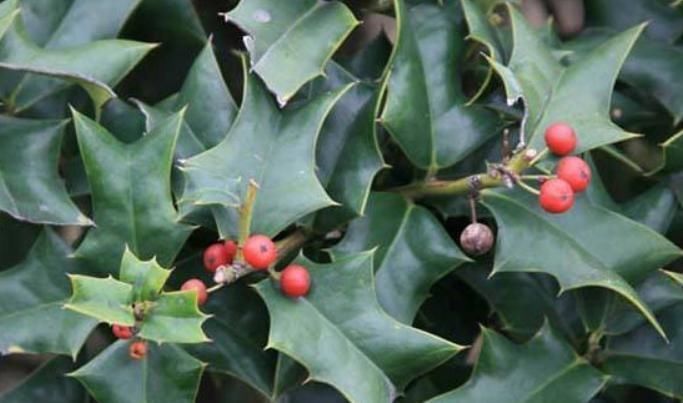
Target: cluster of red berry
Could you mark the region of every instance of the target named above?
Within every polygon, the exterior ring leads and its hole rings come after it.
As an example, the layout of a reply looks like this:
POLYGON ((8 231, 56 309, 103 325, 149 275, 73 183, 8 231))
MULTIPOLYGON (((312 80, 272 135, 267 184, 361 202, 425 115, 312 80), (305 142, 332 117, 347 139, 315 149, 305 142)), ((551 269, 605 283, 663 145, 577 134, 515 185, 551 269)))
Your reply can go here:
POLYGON ((539 203, 545 211, 556 214, 566 212, 573 206, 575 193, 584 191, 589 185, 591 178, 591 170, 587 163, 579 157, 567 155, 575 150, 577 142, 577 137, 572 127, 563 123, 555 123, 547 128, 545 132, 545 141, 548 148, 553 154, 562 157, 557 164, 555 170, 556 177, 545 181, 540 188, 539 203))
MULTIPOLYGON (((147 343, 142 340, 138 340, 130 344, 129 349, 129 354, 131 358, 136 359, 142 359, 147 353, 147 343)), ((133 327, 124 326, 116 324, 112 326, 112 334, 119 339, 127 340, 134 336, 135 332, 133 327)))

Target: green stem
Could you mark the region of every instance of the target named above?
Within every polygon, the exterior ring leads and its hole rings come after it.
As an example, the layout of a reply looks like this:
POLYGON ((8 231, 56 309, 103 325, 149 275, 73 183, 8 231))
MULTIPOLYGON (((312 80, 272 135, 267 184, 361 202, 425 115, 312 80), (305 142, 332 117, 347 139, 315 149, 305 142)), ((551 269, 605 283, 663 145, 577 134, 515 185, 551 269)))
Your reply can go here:
POLYGON ((528 192, 538 196, 540 193, 538 190, 532 187, 521 180, 520 179, 517 183, 520 187, 528 192))
POLYGON ((239 261, 243 261, 242 248, 250 234, 250 231, 253 211, 257 193, 259 186, 253 179, 250 179, 248 185, 245 198, 240 208, 239 230, 238 237, 238 247, 236 259, 239 261))
MULTIPOLYGON (((472 175, 455 180, 433 180, 417 182, 412 184, 392 189, 390 191, 398 193, 408 198, 415 199, 431 196, 443 196, 466 195, 472 191, 472 183, 478 183, 477 188, 481 189, 499 187, 504 185, 503 180, 503 174, 499 172, 495 175, 488 173, 483 173, 472 175)), ((530 163, 524 157, 524 149, 513 156, 504 166, 507 171, 513 174, 517 175, 530 166, 530 163)))

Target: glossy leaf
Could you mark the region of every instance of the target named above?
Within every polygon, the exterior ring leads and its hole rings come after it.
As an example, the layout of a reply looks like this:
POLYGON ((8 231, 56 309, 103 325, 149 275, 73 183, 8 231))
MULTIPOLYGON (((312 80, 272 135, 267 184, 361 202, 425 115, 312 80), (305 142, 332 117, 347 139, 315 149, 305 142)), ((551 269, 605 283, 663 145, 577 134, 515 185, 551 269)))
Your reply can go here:
POLYGON ((547 325, 536 336, 524 345, 517 345, 509 341, 505 337, 487 329, 482 329, 483 339, 483 346, 471 378, 466 384, 455 390, 431 399, 429 403, 462 401, 467 402, 543 402, 560 401, 570 403, 579 403, 586 402, 602 388, 606 382, 607 378, 581 358, 547 325))
POLYGON ((242 0, 235 8, 225 15, 226 19, 235 23, 249 35, 242 39, 251 57, 251 69, 262 78, 266 85, 277 97, 280 102, 285 103, 293 96, 302 85, 323 73, 324 67, 334 52, 358 23, 351 12, 343 3, 336 1, 301 0, 286 4, 276 0, 242 0))
POLYGON ((665 0, 633 0, 628 3, 628 7, 623 7, 623 4, 609 0, 593 0, 586 3, 587 25, 609 26, 614 29, 623 30, 645 21, 651 21, 644 32, 651 38, 671 43, 678 39, 683 32, 683 11, 680 6, 673 6, 673 2, 665 0))
POLYGON ((204 326, 206 333, 213 342, 190 345, 184 348, 199 359, 209 364, 208 371, 224 373, 237 377, 246 382, 265 396, 273 396, 273 375, 275 371, 275 354, 271 351, 265 351, 268 335, 268 314, 263 303, 254 291, 242 283, 235 283, 225 290, 212 294, 202 309, 213 315, 204 326))
POLYGON ((498 123, 496 115, 478 106, 465 106, 466 100, 459 83, 460 71, 458 63, 464 50, 464 43, 458 31, 457 9, 453 5, 441 6, 424 4, 408 9, 402 0, 395 0, 395 7, 397 22, 397 39, 384 86, 386 87, 386 103, 381 115, 381 122, 414 165, 434 173, 440 168, 453 165, 498 132, 498 123))
POLYGON ((677 208, 677 203, 673 191, 663 184, 655 186, 637 197, 631 200, 623 206, 625 215, 632 219, 645 225, 664 235, 671 224, 677 208))
MULTIPOLYGON (((7 69, 27 72, 56 77, 81 86, 87 91, 98 109, 109 99, 115 96, 112 88, 156 45, 124 40, 103 40, 56 50, 49 48, 40 48, 29 40, 23 22, 19 19, 15 19, 11 29, 7 31, 0 43, 0 67, 7 69)), ((44 87, 38 84, 32 89, 29 83, 22 99, 9 98, 10 109, 21 110, 45 96, 44 87)))
POLYGON ((66 357, 56 357, 47 361, 43 364, 18 385, 14 388, 0 395, 0 403, 23 403, 33 401, 39 401, 42 403, 73 403, 86 401, 86 391, 74 380, 63 375, 72 370, 74 366, 73 361, 66 357))
POLYGON ((65 121, 19 119, 0 115, 0 209, 18 219, 32 222, 59 225, 92 225, 91 221, 81 213, 71 200, 57 172, 63 130, 65 125, 65 121))
POLYGON ((112 277, 104 278, 97 278, 80 275, 71 275, 72 295, 68 302, 64 305, 65 308, 96 319, 100 322, 129 326, 133 326, 135 322, 132 306, 133 287, 129 284, 116 280, 112 277))
POLYGON ((661 165, 650 174, 660 173, 664 174, 677 172, 683 170, 683 131, 680 131, 661 144, 661 146, 663 153, 661 165))
POLYGON ((623 131, 610 120, 610 100, 613 87, 620 69, 642 30, 642 25, 630 29, 603 43, 577 62, 565 67, 559 63, 540 34, 534 31, 521 14, 514 6, 508 6, 512 24, 514 45, 509 63, 505 66, 495 60, 490 61, 504 83, 509 105, 522 99, 525 107, 525 117, 521 127, 529 146, 539 150, 544 148, 543 133, 550 124, 560 121, 569 123, 577 133, 578 139, 577 152, 632 138, 634 134, 623 131))
POLYGON ((431 213, 423 207, 412 204, 399 195, 387 193, 371 193, 364 217, 355 220, 350 224, 345 237, 332 251, 334 256, 342 256, 376 248, 374 264, 376 268, 376 292, 381 306, 393 317, 404 323, 412 323, 419 308, 428 296, 431 286, 458 266, 469 260, 458 248, 431 213))
MULTIPOLYGON (((251 227, 251 233, 261 233, 272 236, 302 216, 334 203, 325 192, 315 175, 314 162, 315 145, 322 122, 334 105, 349 87, 322 95, 300 106, 279 109, 259 79, 252 74, 246 74, 245 85, 241 109, 227 137, 215 147, 183 162, 181 169, 185 172, 186 186, 182 200, 196 200, 194 204, 208 204, 201 196, 205 194, 230 195, 237 180, 241 179, 238 196, 242 200, 249 180, 254 180, 259 186, 251 227)), ((235 237, 237 231, 236 212, 233 201, 225 207, 216 206, 219 211, 215 214, 222 237, 235 237)))
POLYGON ((50 230, 45 230, 35 242, 25 260, 16 266, 0 273, 0 328, 6 329, 0 333, 0 352, 5 353, 11 352, 50 353, 68 354, 75 357, 88 335, 96 325, 96 321, 73 312, 63 309, 63 305, 69 298, 71 291, 67 274, 82 271, 76 262, 68 257, 70 250, 58 236, 50 230))
MULTIPOLYGON (((317 224, 325 228, 332 228, 349 219, 363 214, 370 192, 372 182, 377 172, 385 166, 377 141, 375 116, 379 105, 379 91, 376 86, 360 82, 343 95, 331 111, 322 128, 317 146, 316 159, 318 176, 331 197, 341 205, 323 211, 317 218, 317 224)), ((334 90, 359 80, 333 61, 327 68, 325 80, 320 79, 320 84, 315 86, 314 93, 334 90)))
POLYGON ((139 336, 145 339, 153 340, 159 343, 199 343, 209 341, 202 330, 202 323, 209 317, 199 312, 197 301, 197 293, 193 291, 183 291, 181 292, 171 292, 163 293, 155 299, 146 313, 140 327, 139 336))
POLYGON ((179 93, 171 99, 170 105, 165 102, 152 107, 138 101, 138 105, 145 114, 147 130, 151 130, 175 112, 187 107, 184 116, 184 123, 181 129, 175 153, 181 158, 188 158, 217 145, 226 135, 237 113, 237 107, 222 77, 221 71, 212 48, 212 42, 208 41, 204 48, 195 60, 187 76, 179 93))
POLYGON ((608 339, 603 368, 605 372, 615 377, 617 381, 640 385, 657 391, 665 395, 680 399, 683 395, 683 303, 679 303, 660 313, 658 317, 669 337, 669 344, 664 341, 648 326, 642 326, 627 334, 608 339))
POLYGON ((73 110, 77 136, 91 189, 96 227, 89 231, 74 255, 88 263, 92 273, 109 274, 118 272, 119 263, 126 244, 136 256, 145 259, 156 257, 162 266, 169 266, 191 232, 192 227, 177 223, 177 215, 171 195, 170 178, 173 152, 182 120, 182 113, 175 114, 135 143, 123 144, 95 122, 73 110))
POLYGON ((392 401, 396 392, 390 378, 400 390, 412 379, 442 363, 459 351, 461 347, 429 334, 399 323, 384 312, 377 301, 375 293, 372 269, 372 254, 366 253, 339 259, 325 266, 302 259, 297 260, 310 269, 313 287, 305 298, 292 299, 284 296, 273 282, 267 280, 257 284, 257 290, 266 303, 271 317, 271 325, 268 346, 289 355, 308 369, 310 379, 330 384, 340 391, 349 401, 392 401), (320 347, 314 340, 324 341, 325 347, 320 347), (341 356, 345 357, 343 364, 337 359, 341 356))
MULTIPOLYGON (((57 0, 46 2, 31 0, 21 0, 21 15, 26 31, 25 37, 34 42, 35 46, 55 50, 84 45, 98 40, 115 38, 123 25, 141 0, 125 0, 113 2, 94 2, 87 0, 57 0)), ((11 91, 16 110, 24 110, 51 95, 66 88, 69 85, 62 80, 34 74, 18 75, 16 81, 4 79, 3 86, 9 86, 4 91, 11 91)), ((112 88, 116 82, 108 83, 112 88)))
POLYGON ((194 402, 204 368, 203 364, 178 347, 172 344, 157 345, 153 343, 148 343, 148 351, 145 357, 139 360, 131 359, 129 352, 130 341, 121 340, 110 346, 87 364, 70 374, 83 384, 93 397, 102 403, 125 403, 132 402, 165 403, 169 402, 188 403, 194 402))
POLYGON ((162 289, 167 279, 170 274, 170 270, 163 269, 154 259, 147 261, 140 261, 127 247, 124 251, 120 270, 119 279, 123 282, 130 284, 132 287, 132 302, 140 302, 152 300, 156 298, 162 289))
POLYGON ((680 250, 665 238, 650 229, 623 216, 600 207, 593 206, 586 200, 579 197, 571 211, 562 215, 552 215, 542 211, 533 197, 522 191, 507 193, 495 192, 486 190, 483 203, 493 212, 498 224, 496 255, 493 272, 530 272, 541 271, 553 275, 558 281, 562 291, 590 286, 610 289, 628 300, 662 333, 660 327, 649 308, 644 304, 629 283, 641 280, 649 273, 680 256, 680 250), (615 244, 612 234, 619 234, 619 242, 615 244))

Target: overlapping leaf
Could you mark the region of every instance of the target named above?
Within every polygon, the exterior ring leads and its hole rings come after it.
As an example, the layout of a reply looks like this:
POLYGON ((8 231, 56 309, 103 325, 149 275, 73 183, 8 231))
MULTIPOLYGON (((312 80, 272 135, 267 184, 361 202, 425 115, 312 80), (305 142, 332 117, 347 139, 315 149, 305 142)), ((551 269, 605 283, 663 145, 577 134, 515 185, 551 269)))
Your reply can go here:
POLYGON ((191 232, 192 227, 177 223, 177 215, 171 195, 170 180, 173 153, 182 119, 182 112, 175 114, 135 143, 123 144, 95 122, 75 111, 73 111, 78 141, 91 189, 96 227, 89 231, 75 253, 76 257, 84 260, 89 266, 92 273, 109 274, 118 272, 120 260, 126 244, 140 258, 147 259, 156 256, 162 266, 169 266, 191 232))
POLYGON ((484 203, 495 216, 499 228, 493 273, 502 272, 532 272, 541 271, 554 275, 563 291, 589 286, 602 287, 616 292, 638 308, 661 333, 661 328, 649 309, 642 301, 629 283, 640 281, 650 273, 680 256, 680 250, 665 238, 648 228, 614 212, 593 205, 583 198, 578 198, 572 210, 565 215, 552 215, 542 211, 533 197, 522 191, 510 192, 484 191, 484 203), (614 234, 619 234, 619 242, 614 242, 614 234))
POLYGON ((245 45, 250 54, 252 70, 262 78, 266 85, 277 97, 281 103, 286 103, 302 85, 317 76, 323 74, 324 66, 335 51, 358 22, 350 11, 343 3, 336 1, 301 0, 294 2, 286 3, 276 0, 242 0, 235 8, 225 15, 227 20, 232 21, 249 34, 244 39, 245 45))
POLYGON ((140 260, 126 248, 121 261, 120 280, 115 280, 111 276, 103 279, 85 276, 71 276, 73 295, 65 306, 66 308, 94 318, 101 322, 130 326, 137 325, 139 337, 161 343, 197 343, 209 341, 202 331, 202 325, 208 316, 199 311, 196 291, 162 292, 163 287, 171 271, 162 268, 154 260, 146 261, 140 260), (139 304, 142 308, 142 318, 135 318, 133 304, 139 304))
POLYGON ((529 145, 538 150, 544 147, 542 132, 551 124, 560 121, 570 123, 579 137, 577 148, 579 152, 634 137, 611 122, 609 117, 611 93, 620 69, 643 28, 642 25, 630 29, 603 43, 577 62, 565 67, 559 63, 539 33, 534 31, 516 7, 510 5, 508 9, 512 25, 514 47, 507 67, 494 60, 490 61, 504 83, 509 105, 521 99, 525 107, 525 116, 522 126, 522 131, 529 145))
POLYGON ((322 265, 299 259, 311 272, 313 286, 310 293, 304 298, 293 299, 283 296, 272 281, 267 280, 257 284, 257 290, 266 303, 271 317, 271 326, 268 346, 276 349, 292 357, 307 368, 311 379, 331 384, 352 402, 393 401, 396 392, 394 383, 400 390, 412 379, 450 358, 459 351, 460 347, 437 337, 402 324, 388 316, 379 305, 375 296, 371 253, 365 253, 344 258, 327 265, 322 265), (342 363, 339 357, 345 357, 342 363))
POLYGON ((572 348, 548 326, 544 326, 537 336, 525 344, 517 345, 509 341, 505 337, 487 329, 483 329, 483 347, 471 378, 466 384, 455 390, 431 399, 428 403, 465 402, 538 402, 560 401, 570 403, 585 403, 602 388, 606 382, 606 377, 592 367, 584 360, 576 355, 572 348))
POLYGON ((70 250, 59 237, 50 230, 45 230, 36 241, 25 260, 16 266, 0 273, 0 328, 6 329, 0 333, 0 352, 60 353, 75 356, 89 334, 96 324, 94 320, 64 309, 62 307, 69 297, 70 289, 67 273, 78 272, 82 270, 73 259, 68 258, 70 250))
POLYGON ((215 206, 214 213, 222 237, 235 236, 237 232, 237 216, 234 208, 235 200, 242 200, 249 180, 253 180, 259 185, 250 232, 273 235, 306 214, 334 204, 319 182, 314 171, 315 145, 322 122, 339 98, 348 90, 349 86, 331 92, 327 92, 300 106, 291 106, 280 111, 260 80, 254 74, 247 74, 245 64, 245 85, 242 105, 239 113, 226 138, 215 147, 185 161, 180 168, 185 172, 186 186, 182 200, 194 200, 194 204, 207 204, 211 202, 203 199, 203 194, 218 195, 226 201, 222 205, 229 207, 215 206), (235 183, 241 179, 238 187, 235 183))
MULTIPOLYGON (((359 83, 349 90, 336 104, 324 122, 317 148, 316 160, 318 176, 332 198, 342 205, 322 211, 316 218, 316 223, 323 228, 337 227, 339 223, 362 214, 367 203, 373 178, 384 165, 377 141, 375 116, 379 107, 379 90, 376 86, 365 83, 359 83)), ((359 80, 333 61, 327 66, 325 79, 315 83, 313 91, 315 94, 343 87, 359 80)))
MULTIPOLYGON (((12 92, 5 101, 11 109, 16 111, 24 109, 49 94, 66 87, 68 82, 80 84, 89 94, 98 109, 109 99, 115 95, 112 89, 155 45, 125 40, 103 40, 56 49, 39 47, 29 39, 23 21, 14 17, 13 25, 7 30, 0 43, 0 67, 7 69, 27 72, 56 77, 66 80, 67 84, 60 86, 50 82, 28 80, 26 86, 21 88, 21 92, 12 92)), ((17 6, 16 0, 12 0, 7 3, 17 6)), ((69 44, 69 39, 64 39, 65 44, 69 44)), ((56 39, 56 46, 61 43, 56 39)))
POLYGON ((148 343, 148 351, 144 358, 138 360, 130 358, 129 351, 131 341, 121 340, 110 346, 89 363, 70 374, 83 384, 93 397, 102 403, 121 403, 136 402, 165 403, 169 402, 190 403, 195 401, 200 381, 205 365, 174 344, 157 345, 153 343, 148 343))
POLYGON ((458 248, 440 224, 429 211, 419 206, 411 204, 399 195, 386 193, 371 193, 364 217, 355 220, 350 224, 345 237, 333 250, 334 256, 342 256, 376 248, 374 264, 376 268, 376 290, 379 302, 388 313, 403 323, 411 324, 418 310, 429 294, 429 290, 434 283, 464 262, 469 260, 458 248))
POLYGON ((65 122, 50 120, 31 120, 0 116, 0 209, 18 219, 38 223, 61 225, 92 225, 91 221, 81 213, 71 200, 58 174, 57 169, 62 137, 65 122))
POLYGON ((459 83, 460 71, 458 64, 464 49, 464 45, 457 20, 458 9, 452 1, 446 6, 424 4, 408 9, 402 0, 395 0, 395 7, 397 22, 397 39, 385 81, 386 91, 386 103, 381 115, 381 121, 414 165, 434 173, 440 168, 450 166, 463 158, 497 132, 498 121, 496 115, 477 106, 465 106, 466 100, 459 83))
POLYGON ((617 382, 623 382, 640 385, 657 391, 670 397, 680 399, 683 395, 683 303, 679 303, 660 312, 658 317, 669 337, 669 343, 664 342, 648 325, 640 326, 629 333, 608 339, 603 367, 605 372, 615 377, 617 382))
POLYGON ((659 167, 649 174, 659 174, 674 173, 683 170, 683 130, 674 135, 665 142, 661 144, 662 150, 662 161, 659 167))
POLYGON ((49 360, 42 365, 15 387, 0 395, 0 403, 23 403, 33 401, 38 401, 45 403, 83 402, 87 398, 85 390, 76 381, 65 376, 64 374, 74 369, 74 364, 72 360, 66 357, 56 357, 49 360))

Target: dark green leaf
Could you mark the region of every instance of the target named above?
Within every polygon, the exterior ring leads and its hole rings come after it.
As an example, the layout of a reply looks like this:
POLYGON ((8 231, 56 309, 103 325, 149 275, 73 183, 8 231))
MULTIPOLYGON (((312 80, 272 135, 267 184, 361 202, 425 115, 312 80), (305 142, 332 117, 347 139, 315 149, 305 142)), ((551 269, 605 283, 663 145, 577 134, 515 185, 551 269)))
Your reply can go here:
POLYGON ((0 274, 0 328, 6 329, 0 333, 0 352, 60 353, 75 356, 96 324, 94 320, 64 309, 63 304, 68 300, 71 291, 67 274, 82 271, 73 259, 68 257, 70 250, 59 237, 50 230, 45 230, 35 243, 25 260, 18 265, 0 274))
POLYGON ((637 282, 656 269, 680 256, 680 250, 665 238, 641 224, 632 221, 616 213, 594 205, 579 196, 571 212, 561 215, 552 215, 541 210, 534 198, 525 192, 500 193, 486 190, 484 194, 484 203, 494 214, 499 227, 493 273, 510 271, 515 272, 543 271, 552 275, 558 280, 562 291, 590 286, 602 287, 616 292, 638 308, 661 333, 661 329, 649 308, 645 306, 628 281, 637 282), (619 241, 615 243, 614 234, 619 234, 619 241))
POLYGON ((608 26, 614 29, 623 30, 646 21, 650 21, 645 32, 649 37, 671 43, 678 39, 683 32, 683 11, 680 6, 672 6, 673 1, 663 0, 630 0, 626 8, 622 2, 610 0, 592 0, 585 3, 586 9, 587 24, 597 26, 608 26))
POLYGON ((603 43, 579 61, 564 68, 557 60, 539 33, 535 32, 514 6, 508 6, 513 30, 514 47, 507 67, 496 61, 490 60, 503 81, 510 105, 522 98, 525 106, 525 117, 521 128, 529 145, 538 150, 544 148, 543 133, 550 124, 560 121, 570 123, 578 135, 577 153, 600 146, 632 138, 634 134, 626 132, 610 121, 610 98, 618 72, 643 28, 642 25, 628 30, 603 43))
POLYGON ((251 69, 262 78, 266 85, 277 97, 280 103, 286 103, 304 83, 322 74, 326 63, 345 38, 358 23, 349 9, 342 3, 334 1, 301 0, 286 4, 277 0, 243 0, 224 17, 234 22, 249 34, 244 39, 244 43, 251 56, 251 69))
POLYGON ((669 337, 669 343, 664 342, 649 326, 644 325, 627 334, 609 339, 605 354, 603 369, 609 374, 616 377, 617 381, 635 384, 650 388, 668 396, 679 398, 683 397, 683 303, 679 303, 659 313, 658 317, 669 337))
POLYGON ((71 200, 57 171, 64 121, 18 119, 0 115, 0 209, 18 219, 38 223, 61 225, 92 225, 91 221, 81 213, 71 200))
POLYGON ((227 195, 228 207, 216 207, 216 217, 222 237, 235 237, 237 231, 237 216, 230 195, 234 193, 235 183, 241 178, 237 195, 241 200, 250 179, 256 181, 259 186, 250 232, 274 235, 300 217, 334 203, 325 192, 315 176, 314 167, 315 145, 322 122, 338 99, 348 90, 349 86, 333 92, 328 92, 301 106, 278 109, 265 87, 255 75, 245 73, 245 86, 242 107, 227 137, 215 147, 185 161, 181 169, 185 172, 186 186, 182 199, 195 200, 194 204, 207 204, 201 195, 227 195))
POLYGON ((606 377, 577 355, 549 326, 545 326, 538 335, 524 345, 517 345, 491 330, 483 329, 483 346, 472 376, 466 384, 455 390, 430 400, 429 403, 445 402, 519 402, 538 403, 560 401, 568 403, 585 403, 602 388, 607 381, 606 377))
POLYGON ((23 403, 35 401, 43 403, 83 403, 87 397, 86 392, 76 381, 65 376, 65 374, 73 369, 74 365, 71 359, 64 357, 56 357, 51 359, 34 371, 31 375, 15 388, 8 391, 0 396, 0 403, 23 403))
POLYGON ((395 391, 390 379, 401 389, 412 379, 442 363, 459 351, 461 347, 429 334, 399 323, 384 312, 376 299, 372 269, 372 253, 366 253, 339 259, 330 264, 322 265, 299 259, 311 271, 312 291, 304 298, 293 299, 283 296, 272 281, 267 280, 257 284, 257 290, 265 301, 271 317, 271 326, 268 346, 287 354, 305 366, 309 372, 310 379, 331 384, 351 401, 368 402, 393 400, 395 391), (321 348, 313 340, 325 340, 325 347, 321 348), (345 357, 342 366, 339 359, 345 357))
POLYGON ((376 268, 376 292, 381 306, 391 315, 403 323, 412 323, 419 308, 428 296, 431 286, 448 273, 469 259, 461 252, 440 224, 428 210, 407 201, 399 195, 387 193, 371 193, 364 217, 352 221, 345 237, 332 251, 335 256, 346 255, 377 248, 374 264, 376 268))
POLYGON ((682 130, 660 145, 663 151, 662 164, 650 174, 669 173, 679 172, 678 171, 683 170, 683 132, 682 130))
POLYGON ((129 356, 129 346, 131 342, 122 340, 113 344, 86 365, 70 374, 81 382, 95 399, 101 403, 125 403, 136 402, 159 403, 190 403, 195 401, 200 379, 205 365, 172 343, 159 346, 148 342, 148 351, 145 357, 139 360, 133 359, 129 356))
POLYGON ((645 225, 662 234, 666 233, 674 217, 677 208, 677 204, 674 193, 664 184, 659 184, 626 203, 623 207, 625 215, 632 219, 645 225))
POLYGON ((191 227, 177 223, 177 213, 174 207, 170 187, 170 178, 173 152, 182 120, 182 113, 175 114, 138 141, 131 144, 122 144, 98 124, 73 110, 78 140, 92 192, 94 219, 97 226, 88 232, 75 255, 87 262, 92 273, 109 274, 118 272, 119 263, 126 244, 137 257, 148 259, 156 256, 162 266, 169 266, 191 232, 191 227))
POLYGON ((209 364, 208 370, 233 375, 245 381, 266 396, 273 395, 273 376, 275 369, 275 358, 272 352, 264 351, 268 335, 268 314, 262 302, 253 290, 241 283, 237 283, 212 295, 202 308, 214 316, 205 323, 206 334, 213 341, 184 347, 194 356, 209 364))
POLYGON ((420 5, 408 10, 402 0, 396 0, 395 7, 397 22, 397 39, 385 83, 387 93, 385 106, 380 120, 413 164, 434 174, 438 169, 455 164, 496 133, 498 124, 496 115, 477 106, 465 106, 466 100, 459 83, 460 71, 458 63, 465 48, 459 29, 457 18, 458 9, 452 6, 420 5))

